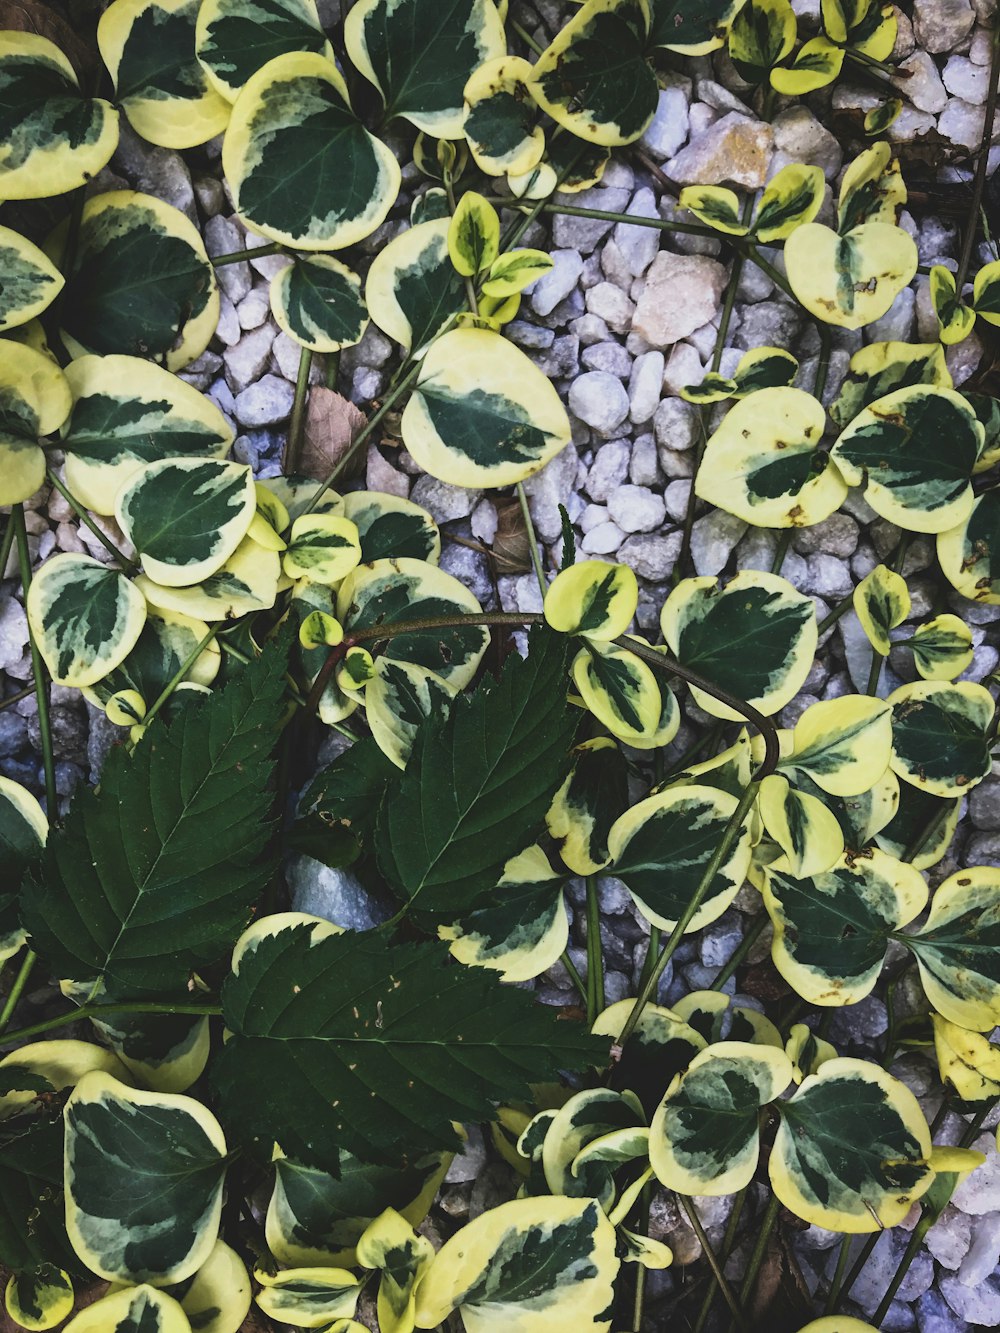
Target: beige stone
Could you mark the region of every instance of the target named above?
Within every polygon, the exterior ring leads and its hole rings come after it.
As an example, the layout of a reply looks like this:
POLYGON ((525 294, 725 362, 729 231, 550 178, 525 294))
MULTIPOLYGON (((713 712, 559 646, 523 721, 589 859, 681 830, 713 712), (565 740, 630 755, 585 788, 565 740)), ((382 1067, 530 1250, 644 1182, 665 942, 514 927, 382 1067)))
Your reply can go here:
POLYGON ((718 184, 730 182, 749 188, 760 188, 765 184, 773 149, 774 137, 771 125, 732 111, 715 122, 695 138, 665 165, 666 174, 679 184, 718 184))
POLYGON ((700 255, 683 255, 662 251, 657 256, 647 275, 645 287, 636 308, 631 328, 653 348, 663 349, 681 340, 710 321, 717 312, 727 279, 727 271, 724 265, 713 259, 700 255))

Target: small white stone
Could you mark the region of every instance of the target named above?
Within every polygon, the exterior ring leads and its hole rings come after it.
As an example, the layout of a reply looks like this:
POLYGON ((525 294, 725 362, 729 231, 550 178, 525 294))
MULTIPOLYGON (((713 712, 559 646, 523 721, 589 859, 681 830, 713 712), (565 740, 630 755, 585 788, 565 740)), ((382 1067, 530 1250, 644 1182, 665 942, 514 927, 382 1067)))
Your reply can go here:
POLYGON ((582 512, 577 522, 580 529, 584 534, 589 533, 594 528, 608 521, 609 517, 607 506, 598 504, 588 504, 582 512))
POLYGON ((287 419, 291 411, 294 395, 292 385, 276 375, 268 374, 236 395, 235 410, 238 421, 245 427, 259 427, 277 424, 287 419))
POLYGON ((665 514, 665 506, 662 498, 643 486, 625 484, 616 488, 608 498, 608 507, 611 517, 623 531, 631 533, 652 531, 662 524, 665 514))
POLYGON ((967 0, 914 0, 913 7, 914 32, 917 43, 926 51, 935 54, 954 50, 970 32, 975 21, 975 12, 967 0))
POLYGON ((943 73, 944 86, 953 94, 972 104, 984 104, 988 95, 989 71, 987 67, 974 63, 970 58, 955 55, 949 58, 943 73))
POLYGON ((662 481, 658 461, 658 454, 655 438, 652 433, 644 433, 636 436, 633 442, 629 470, 629 478, 636 485, 655 486, 662 481))
POLYGON ((680 523, 684 520, 688 506, 692 483, 690 479, 682 478, 670 482, 664 493, 664 497, 667 513, 671 518, 680 523))
POLYGON ((771 126, 735 112, 730 112, 701 132, 670 161, 666 169, 668 175, 679 184, 720 184, 729 180, 750 189, 764 186, 773 149, 774 137, 771 126))
POLYGON ((635 424, 642 424, 652 419, 660 401, 665 363, 663 353, 659 351, 650 351, 637 357, 633 365, 628 390, 630 406, 630 419, 635 424))
POLYGON ((253 288, 239 304, 237 312, 241 329, 254 329, 263 324, 270 314, 270 304, 267 289, 253 288))
POLYGON ((215 330, 215 335, 221 343, 230 348, 234 346, 239 342, 241 335, 241 330, 236 310, 232 302, 223 290, 220 294, 220 307, 219 316, 215 330))
POLYGON ((657 108, 651 121, 640 141, 642 145, 656 161, 661 161, 673 157, 687 140, 689 127, 688 98, 680 87, 668 87, 659 92, 657 108))
MULTIPOLYGON (((660 234, 658 228, 619 223, 614 230, 613 238, 630 273, 635 276, 643 275, 659 251, 660 234)), ((653 192, 647 186, 637 191, 627 210, 628 215, 658 220, 659 216, 653 192)))
POLYGON ((682 532, 676 531, 665 535, 653 534, 637 534, 629 537, 618 550, 618 560, 630 566, 640 577, 656 582, 661 582, 667 579, 672 572, 680 552, 682 541, 682 532))
POLYGON ((978 1219, 973 1228, 971 1245, 967 1255, 958 1272, 958 1280, 965 1286, 974 1287, 992 1275, 1000 1259, 1000 1213, 992 1213, 978 1219))
POLYGON ((628 394, 618 378, 605 372, 593 371, 579 376, 571 386, 569 394, 569 407, 574 415, 593 429, 606 436, 611 434, 625 420, 629 410, 628 394))
POLYGON ((636 308, 633 327, 653 348, 664 348, 680 341, 709 322, 717 312, 728 275, 725 266, 704 256, 679 255, 661 250, 654 261, 647 276, 644 292, 636 308))
POLYGON ((246 333, 223 353, 227 381, 233 393, 238 395, 260 377, 268 363, 275 335, 274 329, 266 325, 246 333))
POLYGON ((413 486, 411 498, 429 511, 437 522, 447 522, 469 516, 481 498, 481 491, 454 486, 427 475, 421 475, 413 486))
POLYGON ((627 332, 631 325, 635 311, 633 303, 623 291, 611 282, 602 282, 590 289, 586 296, 587 311, 603 319, 610 330, 619 334, 627 332))
POLYGON ((804 105, 795 105, 777 115, 773 121, 774 141, 776 156, 783 155, 787 162, 801 162, 819 166, 828 180, 833 180, 839 172, 843 158, 843 153, 837 140, 804 105))
POLYGON ((592 499, 598 502, 605 502, 616 488, 622 484, 627 476, 630 458, 630 449, 626 440, 613 440, 601 447, 597 452, 586 478, 585 485, 587 492, 592 499))
POLYGON ((683 388, 700 384, 705 376, 705 367, 695 348, 689 342, 681 342, 676 345, 666 362, 664 374, 664 390, 677 394, 683 388))
POLYGON ((536 281, 531 289, 531 305, 536 314, 545 317, 576 287, 583 270, 583 260, 577 250, 553 250, 550 256, 553 262, 553 268, 536 281))
POLYGON ((701 576, 718 575, 725 567, 735 546, 746 531, 748 526, 746 522, 717 509, 705 515, 694 523, 692 530, 691 550, 692 558, 697 574, 701 576))
MULTIPOLYGON (((234 253, 248 247, 250 240, 233 221, 222 216, 213 216, 205 224, 203 235, 206 251, 211 256, 234 253)), ((245 261, 216 267, 215 271, 221 290, 236 304, 251 290, 252 278, 249 266, 245 261)))
POLYGON ((661 466, 664 451, 679 452, 690 450, 695 442, 698 430, 698 414, 695 405, 678 398, 663 398, 654 416, 654 430, 657 442, 661 452, 661 466))
MULTIPOLYGON (((894 77, 895 84, 904 91, 907 97, 918 110, 931 113, 937 113, 943 110, 947 102, 947 94, 936 64, 926 51, 917 50, 898 66, 903 73, 894 77)), ((959 94, 959 89, 950 89, 955 94, 959 94)))
POLYGON ((606 555, 618 550, 624 539, 624 533, 618 525, 611 521, 606 521, 591 529, 584 537, 581 542, 581 549, 588 554, 595 555, 606 555))

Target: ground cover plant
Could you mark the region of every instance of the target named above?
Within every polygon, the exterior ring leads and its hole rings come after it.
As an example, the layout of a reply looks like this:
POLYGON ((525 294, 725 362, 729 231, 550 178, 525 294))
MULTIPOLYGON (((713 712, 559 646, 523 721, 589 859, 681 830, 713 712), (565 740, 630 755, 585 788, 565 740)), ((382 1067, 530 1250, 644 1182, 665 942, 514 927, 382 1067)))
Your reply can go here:
MULTIPOLYGON (((78 23, 29 4, 0 36, 0 434, 1 570, 14 558, 26 598, 45 792, 0 777, 0 1039, 0 1252, 8 1317, 24 1329, 235 1333, 239 1327, 552 1332, 730 1327, 841 1333, 881 1326, 926 1234, 983 1155, 971 1147, 1000 1094, 1000 869, 965 866, 938 880, 964 797, 992 772, 997 677, 968 680, 974 634, 947 598, 1000 605, 1000 408, 988 392, 956 389, 943 350, 1000 321, 1000 259, 975 263, 990 130, 977 157, 960 264, 929 269, 938 341, 869 341, 829 396, 832 334, 882 319, 919 269, 917 248, 901 221, 908 183, 886 132, 905 107, 905 79, 892 82, 896 11, 873 0, 823 0, 818 34, 803 35, 788 0, 585 0, 542 47, 493 0, 357 0, 325 28, 311 0, 116 0, 78 23), (682 390, 703 429, 680 549, 653 630, 635 628, 640 589, 631 566, 586 556, 564 508, 558 570, 543 566, 523 485, 573 445, 573 422, 552 382, 504 331, 554 260, 530 239, 644 134, 667 72, 724 51, 762 117, 855 71, 876 91, 834 199, 819 168, 790 161, 759 191, 704 184, 679 191, 676 216, 630 223, 722 243, 731 264, 711 372, 682 390), (219 259, 182 212, 150 193, 96 187, 126 123, 151 146, 190 151, 220 137, 225 186, 262 253, 285 256, 268 293, 274 320, 302 351, 283 474, 256 480, 222 411, 180 374, 206 351, 219 319, 219 259), (538 582, 539 610, 491 610, 441 565, 442 531, 421 505, 356 484, 356 464, 382 432, 440 482, 507 493, 538 582), (895 548, 825 618, 782 571, 794 534, 830 519, 854 493, 900 533, 895 548), (328 385, 371 323, 398 348, 395 375, 322 476, 300 471, 308 387, 322 357, 328 385), (787 349, 757 345, 722 373, 726 331, 742 270, 756 268, 796 301, 820 340, 811 383, 787 349), (48 699, 51 688, 79 691, 121 731, 96 784, 59 803, 48 699), (771 566, 721 578, 691 572, 692 525, 704 508, 780 534, 771 566), (284 869, 300 855, 356 875, 378 908, 363 931, 293 908, 284 869), (803 694, 821 639, 849 612, 864 630, 868 686, 812 703, 786 728, 774 717, 803 694), (739 901, 752 904, 742 941, 705 986, 664 1005, 659 986, 679 949, 739 901), (507 1198, 459 1225, 435 1205, 451 1163, 478 1125, 508 1182, 507 1198), (636 994, 613 1000, 605 990, 602 881, 624 892, 649 936, 636 994), (51 484, 108 557, 64 550, 32 568, 24 503, 51 484), (676 1259, 649 1219, 665 1198, 686 1218, 702 1247, 689 1280, 653 1309, 652 1284, 676 1259), (878 992, 890 1021, 877 1059, 842 1055, 830 1038, 831 1017, 878 992), (870 1324, 852 1316, 851 1292, 882 1232, 905 1225, 908 1241, 870 1324), (787 1236, 810 1225, 842 1236, 832 1278, 812 1294, 791 1278, 787 1236), (919 536, 936 542, 939 594, 913 632, 906 552, 919 536), (933 1124, 893 1067, 902 1054, 921 1059, 944 1093, 933 1124), (366 261, 357 246, 398 213, 405 174, 409 224, 366 261), (544 1004, 535 983, 562 967, 579 992, 573 1005, 544 1004), (725 1234, 713 1244, 699 1210, 734 1195, 725 1234), (912 678, 880 696, 885 660, 904 651, 912 678), (586 921, 583 971, 568 952, 573 912, 586 921), (316 771, 317 736, 339 741, 316 771), (755 989, 729 994, 752 967, 755 989)), ((992 126, 1000 64, 992 63, 985 123, 992 126)))

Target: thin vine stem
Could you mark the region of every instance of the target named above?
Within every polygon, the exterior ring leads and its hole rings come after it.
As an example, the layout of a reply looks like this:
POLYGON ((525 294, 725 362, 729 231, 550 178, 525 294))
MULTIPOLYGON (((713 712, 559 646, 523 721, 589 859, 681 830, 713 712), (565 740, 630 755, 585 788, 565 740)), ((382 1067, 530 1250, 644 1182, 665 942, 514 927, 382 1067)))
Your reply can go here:
POLYGON ((11 515, 6 525, 2 541, 0 541, 0 580, 4 576, 14 542, 15 534, 15 526, 11 515))
POLYGON ((745 1310, 755 1290, 758 1275, 765 1256, 768 1242, 778 1217, 781 1205, 776 1196, 772 1194, 769 1200, 741 1287, 739 1297, 740 1307, 745 1310))
POLYGON ((991 48, 991 61, 983 130, 973 183, 972 196, 967 215, 967 223, 955 278, 957 294, 960 298, 969 273, 979 223, 981 206, 988 168, 989 150, 993 136, 993 126, 1000 84, 1000 59, 997 54, 1000 41, 1000 28, 995 28, 993 34, 991 48))
POLYGON ((142 725, 147 726, 166 703, 186 677, 203 652, 214 639, 222 626, 221 621, 212 626, 186 658, 164 687, 142 719, 142 725))
POLYGON ((531 559, 540 593, 544 602, 547 589, 547 583, 541 558, 538 540, 523 483, 518 482, 515 489, 528 538, 531 559))
MULTIPOLYGON (((44 664, 34 635, 29 624, 29 646, 38 710, 39 736, 43 759, 48 819, 54 823, 58 814, 58 800, 55 779, 55 771, 47 679, 44 664)), ((30 555, 25 524, 23 505, 18 504, 12 507, 10 520, 14 530, 18 553, 19 570, 23 592, 27 601, 32 578, 30 555)))
POLYGON ((138 562, 126 556, 117 546, 101 529, 86 509, 65 485, 52 468, 47 468, 46 477, 50 484, 64 498, 80 521, 95 536, 108 552, 122 567, 127 572, 138 572, 140 567, 138 562))
POLYGON ((678 1195, 677 1197, 685 1214, 701 1245, 704 1256, 710 1267, 717 1286, 730 1309, 737 1326, 746 1333, 747 1325, 740 1307, 726 1278, 719 1258, 715 1253, 707 1234, 695 1207, 684 1195, 678 1195))
POLYGON ((761 911, 758 915, 749 929, 745 932, 739 945, 724 966, 720 970, 709 988, 712 991, 720 991, 748 955, 770 921, 766 912, 761 911))
POLYGON ((296 473, 302 450, 310 374, 313 362, 313 352, 310 348, 301 347, 296 382, 285 451, 283 471, 287 474, 296 473))
POLYGON ((662 974, 685 934, 731 848, 738 839, 745 821, 756 799, 761 779, 755 776, 745 789, 684 911, 671 932, 636 1000, 615 1045, 612 1049, 612 1059, 619 1059, 622 1051, 637 1026, 643 1011, 655 992, 662 974))
POLYGON ((582 1000, 586 1003, 588 998, 587 988, 578 970, 569 955, 568 950, 561 955, 561 960, 572 982, 579 993, 582 1000))
MULTIPOLYGON (((748 1194, 749 1187, 745 1186, 735 1197, 732 1210, 727 1225, 719 1257, 723 1269, 735 1245, 739 1222, 748 1194)), ((713 1283, 706 1293, 691 1333, 701 1333, 714 1303, 717 1289, 713 1283)))
POLYGON ((534 53, 540 56, 543 52, 543 48, 536 42, 520 23, 508 20, 509 26, 534 53))
POLYGON ((30 948, 26 954, 0 1014, 0 1033, 4 1032, 21 998, 29 980, 38 956, 30 948))
POLYGON ((605 984, 601 930, 601 916, 596 875, 587 875, 586 880, 586 899, 587 997, 588 1022, 591 1027, 605 1007, 605 984))
POLYGON ((265 257, 272 255, 284 253, 284 246, 278 243, 269 243, 260 247, 249 249, 245 249, 214 256, 208 256, 213 267, 218 267, 265 257))
POLYGON ((192 1005, 163 1002, 117 1002, 108 1004, 86 1004, 71 1011, 12 1032, 3 1034, 3 1045, 11 1045, 88 1018, 102 1019, 110 1015, 157 1014, 192 1016, 219 1016, 223 1012, 219 1004, 192 1005))
POLYGON ((13 694, 4 698, 0 699, 0 712, 15 705, 22 700, 32 695, 36 692, 36 688, 34 684, 30 684, 13 694))
POLYGON ((841 1289, 833 1312, 836 1313, 842 1303, 846 1300, 865 1267, 883 1231, 879 1230, 868 1236, 841 1289))
POLYGON ((837 1263, 828 1293, 824 1312, 826 1316, 832 1315, 836 1309, 844 1276, 850 1256, 850 1250, 852 1234, 845 1234, 840 1245, 837 1263))

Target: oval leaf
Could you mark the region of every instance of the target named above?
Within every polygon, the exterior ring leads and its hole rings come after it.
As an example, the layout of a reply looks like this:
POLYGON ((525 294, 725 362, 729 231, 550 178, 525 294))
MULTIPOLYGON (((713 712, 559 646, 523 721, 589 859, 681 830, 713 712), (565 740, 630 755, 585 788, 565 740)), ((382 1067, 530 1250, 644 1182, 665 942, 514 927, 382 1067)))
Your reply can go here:
POLYGON ((146 618, 146 606, 140 591, 122 574, 89 557, 66 553, 50 557, 36 573, 28 592, 27 609, 30 628, 54 682, 79 687, 92 685, 120 665, 136 644, 146 618))
POLYGON ((202 0, 197 16, 196 33, 196 53, 211 83, 222 96, 232 103, 249 78, 275 57, 291 53, 312 51, 332 59, 332 51, 322 30, 314 0, 202 0))
POLYGON ((3 294, 0 309, 0 330, 6 330, 26 323, 42 313, 52 302, 63 288, 64 278, 43 251, 17 232, 5 227, 0 227, 0 290, 3 294))
POLYGON ((892 693, 887 701, 893 710, 893 746, 890 766, 903 781, 935 796, 960 796, 991 772, 990 729, 994 713, 994 698, 980 685, 967 682, 951 683, 930 681, 904 685, 892 693))
POLYGON ((795 228, 785 244, 785 261, 789 283, 802 305, 821 321, 856 330, 881 318, 889 310, 901 290, 914 278, 918 262, 917 247, 908 233, 888 222, 867 222, 842 235, 816 222, 795 228))
POLYGON ((271 309, 280 328, 301 345, 315 352, 330 353, 358 343, 367 327, 368 313, 361 292, 361 279, 351 270, 331 256, 317 255, 310 258, 298 258, 275 275, 270 286, 271 309))

